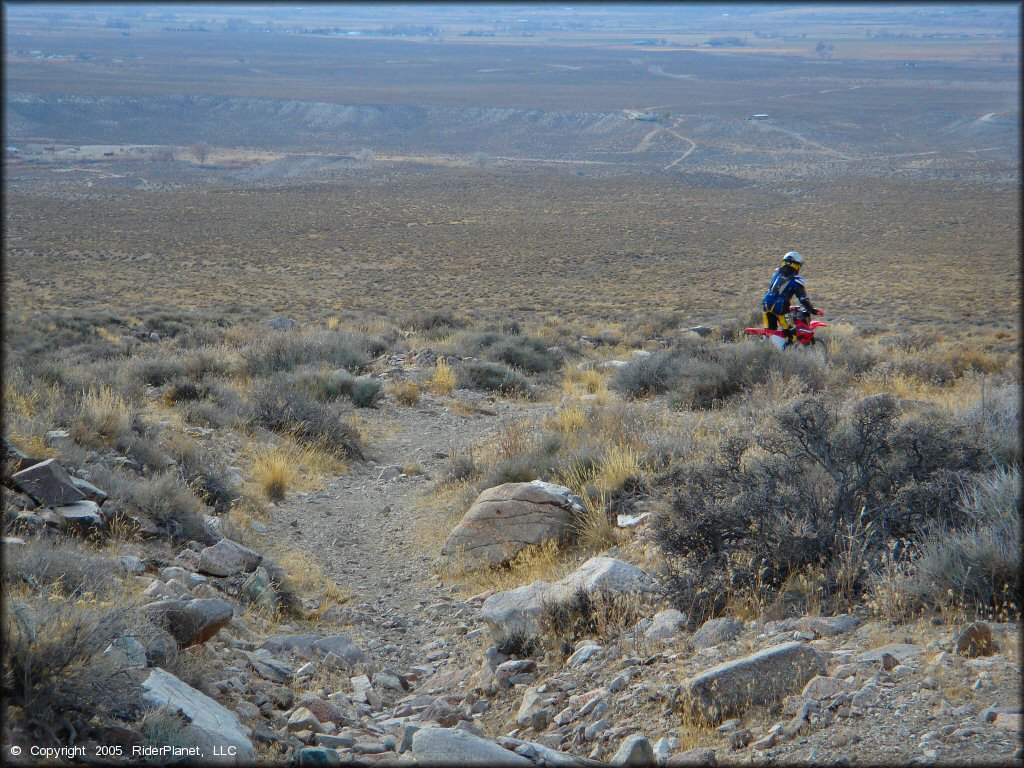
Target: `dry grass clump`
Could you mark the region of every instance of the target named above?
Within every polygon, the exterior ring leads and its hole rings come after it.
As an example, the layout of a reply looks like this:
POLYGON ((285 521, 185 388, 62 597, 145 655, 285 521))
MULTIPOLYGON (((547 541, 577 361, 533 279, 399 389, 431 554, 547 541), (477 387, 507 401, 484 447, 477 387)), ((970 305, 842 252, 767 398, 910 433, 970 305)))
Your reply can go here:
POLYGON ((506 591, 537 580, 554 581, 566 575, 572 567, 563 556, 556 541, 552 540, 540 545, 527 547, 519 552, 505 565, 492 568, 480 569, 466 568, 457 562, 442 571, 447 580, 459 583, 461 593, 467 597, 487 590, 506 591))
POLYGON ((80 399, 78 409, 69 431, 73 439, 81 445, 100 448, 110 446, 118 440, 131 434, 132 410, 127 400, 109 386, 95 387, 84 393, 80 399))
POLYGON ((646 613, 646 607, 642 599, 637 594, 612 594, 600 592, 592 595, 581 589, 575 592, 569 600, 545 603, 537 620, 545 645, 568 649, 582 638, 600 638, 604 641, 610 641, 635 625, 646 613))
POLYGON ((427 383, 428 390, 435 394, 445 396, 451 395, 455 387, 457 380, 456 374, 454 368, 443 359, 438 359, 432 376, 427 383))
POLYGON ((400 381, 396 380, 388 383, 386 388, 388 393, 400 404, 408 406, 414 406, 418 404, 420 399, 420 388, 417 383, 407 380, 400 381))
POLYGON ((286 440, 276 445, 259 445, 250 452, 250 476, 262 495, 272 501, 282 501, 288 491, 310 490, 318 486, 328 477, 347 472, 348 466, 332 452, 319 445, 302 445, 286 440))
POLYGON ((557 431, 566 436, 574 435, 585 427, 587 420, 587 415, 583 408, 577 405, 569 405, 558 410, 551 419, 551 426, 557 431))
POLYGON ((277 502, 284 499, 286 490, 290 488, 297 475, 297 471, 287 453, 273 448, 261 448, 257 453, 253 461, 252 470, 252 476, 268 500, 277 502))

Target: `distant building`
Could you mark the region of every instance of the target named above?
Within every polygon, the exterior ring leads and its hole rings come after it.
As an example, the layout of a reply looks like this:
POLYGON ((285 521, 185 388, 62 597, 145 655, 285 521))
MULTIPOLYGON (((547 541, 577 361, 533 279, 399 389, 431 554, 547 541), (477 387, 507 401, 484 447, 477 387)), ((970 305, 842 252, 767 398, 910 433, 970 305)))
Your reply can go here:
POLYGON ((766 113, 759 113, 751 116, 751 119, 756 120, 764 120, 769 118, 769 115, 766 113))
POLYGON ((7 146, 5 149, 6 153, 10 155, 16 155, 20 153, 18 147, 12 146, 7 146))

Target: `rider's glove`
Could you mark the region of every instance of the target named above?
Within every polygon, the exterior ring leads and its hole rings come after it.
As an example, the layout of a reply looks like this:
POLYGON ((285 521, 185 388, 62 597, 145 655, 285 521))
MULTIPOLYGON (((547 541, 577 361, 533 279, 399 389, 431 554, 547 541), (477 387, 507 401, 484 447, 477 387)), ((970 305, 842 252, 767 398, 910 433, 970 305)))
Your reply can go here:
POLYGON ((823 310, 819 309, 815 309, 813 312, 814 315, 823 315, 825 314, 823 310))

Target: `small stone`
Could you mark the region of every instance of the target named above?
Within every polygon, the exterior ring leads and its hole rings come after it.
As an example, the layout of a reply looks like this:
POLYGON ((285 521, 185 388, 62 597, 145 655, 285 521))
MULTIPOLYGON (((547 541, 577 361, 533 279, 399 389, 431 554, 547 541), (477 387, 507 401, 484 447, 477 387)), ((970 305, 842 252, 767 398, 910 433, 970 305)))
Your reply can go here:
POLYGON ((293 733, 297 733, 301 731, 310 731, 314 733, 319 733, 323 731, 323 727, 319 720, 305 707, 298 707, 287 720, 287 730, 293 733))
POLYGON ((733 733, 729 737, 728 742, 731 749, 738 750, 747 746, 752 741, 752 732, 748 729, 744 728, 733 733))
POLYGON ((665 768, 683 768, 691 766, 707 766, 712 767, 717 766, 717 761, 715 751, 709 748, 697 748, 672 755, 665 763, 665 768))
POLYGON ((732 718, 724 722, 715 729, 718 733, 728 733, 737 730, 741 722, 740 718, 732 718))
POLYGON ((608 682, 606 686, 607 690, 614 693, 622 690, 627 687, 629 679, 627 676, 620 674, 608 682))
POLYGON ((609 764, 625 768, 638 768, 642 766, 649 766, 656 762, 654 751, 649 741, 645 736, 638 734, 629 735, 623 742, 609 764))
POLYGON ((603 656, 604 651, 601 646, 594 644, 587 644, 576 650, 566 661, 566 666, 571 668, 579 666, 593 658, 603 656))
POLYGON ((730 617, 722 617, 707 621, 694 633, 690 640, 694 647, 699 649, 712 647, 721 643, 737 638, 742 630, 743 623, 730 617))
POLYGON ((976 622, 967 626, 956 638, 955 645, 957 654, 973 658, 993 655, 995 648, 990 625, 986 622, 976 622))
POLYGON ((777 733, 772 732, 752 744, 752 748, 756 750, 764 750, 773 747, 777 740, 777 733))

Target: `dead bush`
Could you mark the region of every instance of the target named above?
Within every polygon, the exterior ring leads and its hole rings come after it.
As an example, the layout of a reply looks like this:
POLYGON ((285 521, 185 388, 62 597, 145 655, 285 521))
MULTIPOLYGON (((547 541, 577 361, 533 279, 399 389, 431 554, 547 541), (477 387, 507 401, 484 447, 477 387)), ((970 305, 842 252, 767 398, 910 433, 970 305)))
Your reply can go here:
POLYGON ((141 708, 141 691, 128 675, 114 667, 102 654, 112 640, 127 633, 133 622, 131 609, 90 606, 66 599, 40 599, 31 601, 10 600, 4 609, 3 691, 7 715, 28 732, 37 743, 54 745, 73 744, 90 736, 98 726, 115 718, 126 720, 137 715, 141 708))
POLYGON ((679 558, 681 566, 674 582, 677 602, 692 614, 714 615, 727 594, 748 590, 763 593, 779 590, 791 575, 813 566, 824 568, 826 589, 834 592, 842 580, 846 598, 862 594, 871 553, 883 550, 890 540, 912 536, 937 519, 958 527, 966 522, 955 492, 957 477, 982 469, 987 463, 975 440, 956 418, 935 413, 902 417, 897 400, 886 394, 864 398, 844 408, 819 396, 804 396, 779 409, 754 438, 735 436, 725 439, 711 457, 671 467, 656 480, 668 493, 668 506, 653 523, 656 538, 666 552, 679 558), (849 531, 856 531, 862 545, 856 573, 837 576, 849 531))
POLYGON ((342 420, 343 411, 337 406, 332 406, 317 402, 304 393, 289 385, 288 379, 279 376, 259 382, 253 386, 249 401, 251 423, 281 434, 290 434, 303 443, 322 447, 341 457, 349 459, 363 459, 363 453, 360 436, 357 430, 342 420))
POLYGON ((6 560, 3 577, 10 588, 17 583, 25 584, 35 592, 56 593, 74 599, 86 596, 97 599, 107 599, 120 590, 120 582, 112 568, 109 560, 86 544, 73 539, 61 540, 30 538, 23 545, 6 549, 6 560))
POLYGON ((667 392, 678 384, 682 366, 681 361, 677 355, 663 350, 652 354, 635 357, 624 366, 616 371, 609 382, 609 387, 626 397, 636 399, 667 392))
POLYGON ((488 391, 507 396, 519 396, 528 398, 533 396, 533 389, 526 377, 503 364, 492 362, 468 362, 461 365, 457 371, 457 384, 458 388, 488 391))
POLYGON ((915 556, 907 576, 899 587, 911 604, 932 608, 952 608, 999 621, 1019 620, 1022 604, 1021 555, 1019 545, 1021 533, 1020 504, 1021 485, 1019 467, 996 469, 966 485, 961 485, 958 504, 967 523, 959 528, 946 524, 935 525, 920 537, 915 556))
POLYGON ((194 540, 210 544, 214 543, 200 516, 200 508, 197 499, 174 473, 164 473, 153 477, 125 483, 117 491, 112 500, 121 504, 128 513, 144 516, 163 528, 174 540, 194 540))
POLYGON ((518 335, 513 335, 493 331, 474 334, 467 338, 462 347, 470 354, 497 363, 503 363, 518 370, 528 373, 543 373, 557 368, 561 362, 559 356, 549 350, 547 345, 539 339, 518 335))
POLYGON ((340 331, 315 331, 311 332, 273 332, 260 338, 240 351, 248 372, 258 375, 265 375, 282 371, 289 371, 303 365, 325 365, 357 372, 363 370, 368 364, 371 356, 379 354, 386 348, 382 343, 358 334, 340 331))

